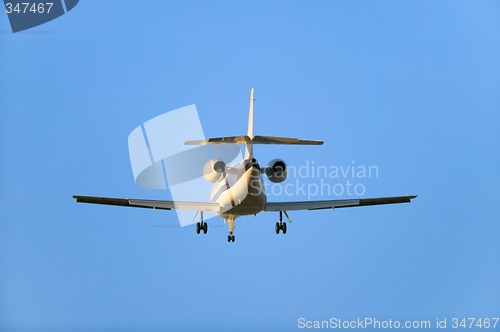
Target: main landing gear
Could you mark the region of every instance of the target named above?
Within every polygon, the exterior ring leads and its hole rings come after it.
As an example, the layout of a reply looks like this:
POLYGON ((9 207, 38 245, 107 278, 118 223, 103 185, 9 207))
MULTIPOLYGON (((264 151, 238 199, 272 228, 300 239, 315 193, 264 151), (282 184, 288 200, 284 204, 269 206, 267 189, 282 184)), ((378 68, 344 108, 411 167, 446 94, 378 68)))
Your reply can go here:
POLYGON ((202 230, 204 234, 207 234, 208 230, 208 225, 203 219, 203 211, 200 211, 201 222, 197 222, 196 225, 196 233, 199 234, 202 230))
POLYGON ((284 233, 282 234, 286 234, 287 227, 286 222, 284 223, 280 221, 281 222, 276 222, 275 228, 276 234, 279 234, 280 230, 284 233))
POLYGON ((279 222, 276 222, 275 226, 275 230, 276 234, 279 234, 280 230, 284 233, 282 234, 286 234, 287 229, 287 225, 285 221, 284 223, 282 220, 282 213, 284 212, 289 222, 291 223, 291 220, 288 215, 286 211, 279 211, 279 222))

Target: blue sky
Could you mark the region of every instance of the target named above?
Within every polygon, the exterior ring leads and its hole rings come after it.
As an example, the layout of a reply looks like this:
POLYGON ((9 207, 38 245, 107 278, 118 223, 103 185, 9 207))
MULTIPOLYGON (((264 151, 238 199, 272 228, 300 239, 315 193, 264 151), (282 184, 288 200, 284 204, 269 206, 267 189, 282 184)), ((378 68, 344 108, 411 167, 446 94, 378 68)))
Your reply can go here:
MULTIPOLYGON (((500 313, 499 171, 500 115, 500 2, 494 1, 259 1, 174 2, 86 1, 61 18, 25 32, 11 34, 6 14, 0 15, 0 180, 0 331, 177 331, 296 330, 298 318, 317 319, 371 317, 398 320, 434 320, 438 317, 498 317, 500 313), (366 182, 366 197, 419 194, 412 204, 293 213, 286 237, 273 233, 277 214, 269 213, 237 220, 236 243, 226 243, 227 227, 219 220, 213 220, 208 236, 197 236, 193 228, 179 228, 173 212, 75 204, 73 194, 168 199, 169 192, 144 190, 135 185, 128 156, 127 137, 134 128, 157 115, 185 105, 196 104, 207 137, 243 134, 246 130, 249 90, 256 87, 255 133, 326 140, 323 147, 259 146, 254 150, 262 165, 279 156, 292 166, 310 161, 327 165, 377 165, 381 176, 366 182)), ((305 198, 271 197, 272 201, 305 198)))

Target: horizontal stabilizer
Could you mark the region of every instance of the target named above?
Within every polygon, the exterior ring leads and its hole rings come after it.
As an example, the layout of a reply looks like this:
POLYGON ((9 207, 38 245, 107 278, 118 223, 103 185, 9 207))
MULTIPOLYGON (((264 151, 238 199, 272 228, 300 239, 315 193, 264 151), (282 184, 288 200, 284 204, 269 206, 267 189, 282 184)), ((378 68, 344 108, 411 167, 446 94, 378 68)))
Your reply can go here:
POLYGON ((185 144, 188 145, 195 145, 218 144, 246 144, 250 143, 255 144, 271 144, 294 145, 322 145, 324 141, 312 140, 304 140, 296 138, 279 137, 271 136, 255 136, 252 138, 248 136, 231 136, 229 137, 210 138, 205 140, 186 141, 185 144))
POLYGON ((325 142, 322 141, 316 140, 306 140, 295 138, 280 137, 270 136, 255 136, 253 140, 253 144, 274 144, 297 145, 321 145, 325 142))
POLYGON ((204 140, 199 140, 187 141, 186 140, 185 145, 196 145, 217 144, 246 144, 250 142, 251 141, 250 137, 246 136, 232 136, 228 137, 211 138, 204 140))

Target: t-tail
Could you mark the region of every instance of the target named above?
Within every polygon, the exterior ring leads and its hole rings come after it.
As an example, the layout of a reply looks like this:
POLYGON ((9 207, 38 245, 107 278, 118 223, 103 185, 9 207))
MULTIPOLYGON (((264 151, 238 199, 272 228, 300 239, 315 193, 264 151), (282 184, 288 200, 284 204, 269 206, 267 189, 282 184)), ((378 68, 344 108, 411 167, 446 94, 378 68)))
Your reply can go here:
POLYGON ((250 101, 247 136, 230 136, 226 137, 210 138, 203 140, 186 141, 185 145, 195 145, 218 144, 240 144, 245 145, 245 159, 253 158, 253 144, 270 144, 293 145, 322 145, 324 141, 314 140, 306 140, 295 138, 268 136, 254 135, 254 90, 252 87, 250 95, 250 101))
POLYGON ((249 115, 248 124, 247 137, 249 137, 249 142, 246 142, 245 147, 245 152, 244 159, 246 160, 253 157, 253 145, 252 141, 254 138, 253 132, 254 118, 254 88, 251 89, 250 98, 249 115))

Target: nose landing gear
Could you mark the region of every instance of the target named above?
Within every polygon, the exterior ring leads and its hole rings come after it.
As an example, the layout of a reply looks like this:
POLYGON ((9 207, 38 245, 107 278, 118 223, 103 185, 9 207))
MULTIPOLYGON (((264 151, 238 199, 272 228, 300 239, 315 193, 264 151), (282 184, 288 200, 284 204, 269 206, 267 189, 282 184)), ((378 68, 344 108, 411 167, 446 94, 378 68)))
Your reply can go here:
POLYGON ((229 233, 228 238, 228 242, 235 242, 235 237, 233 233, 234 233, 235 226, 234 225, 235 220, 234 217, 231 217, 227 219, 228 223, 229 233))

